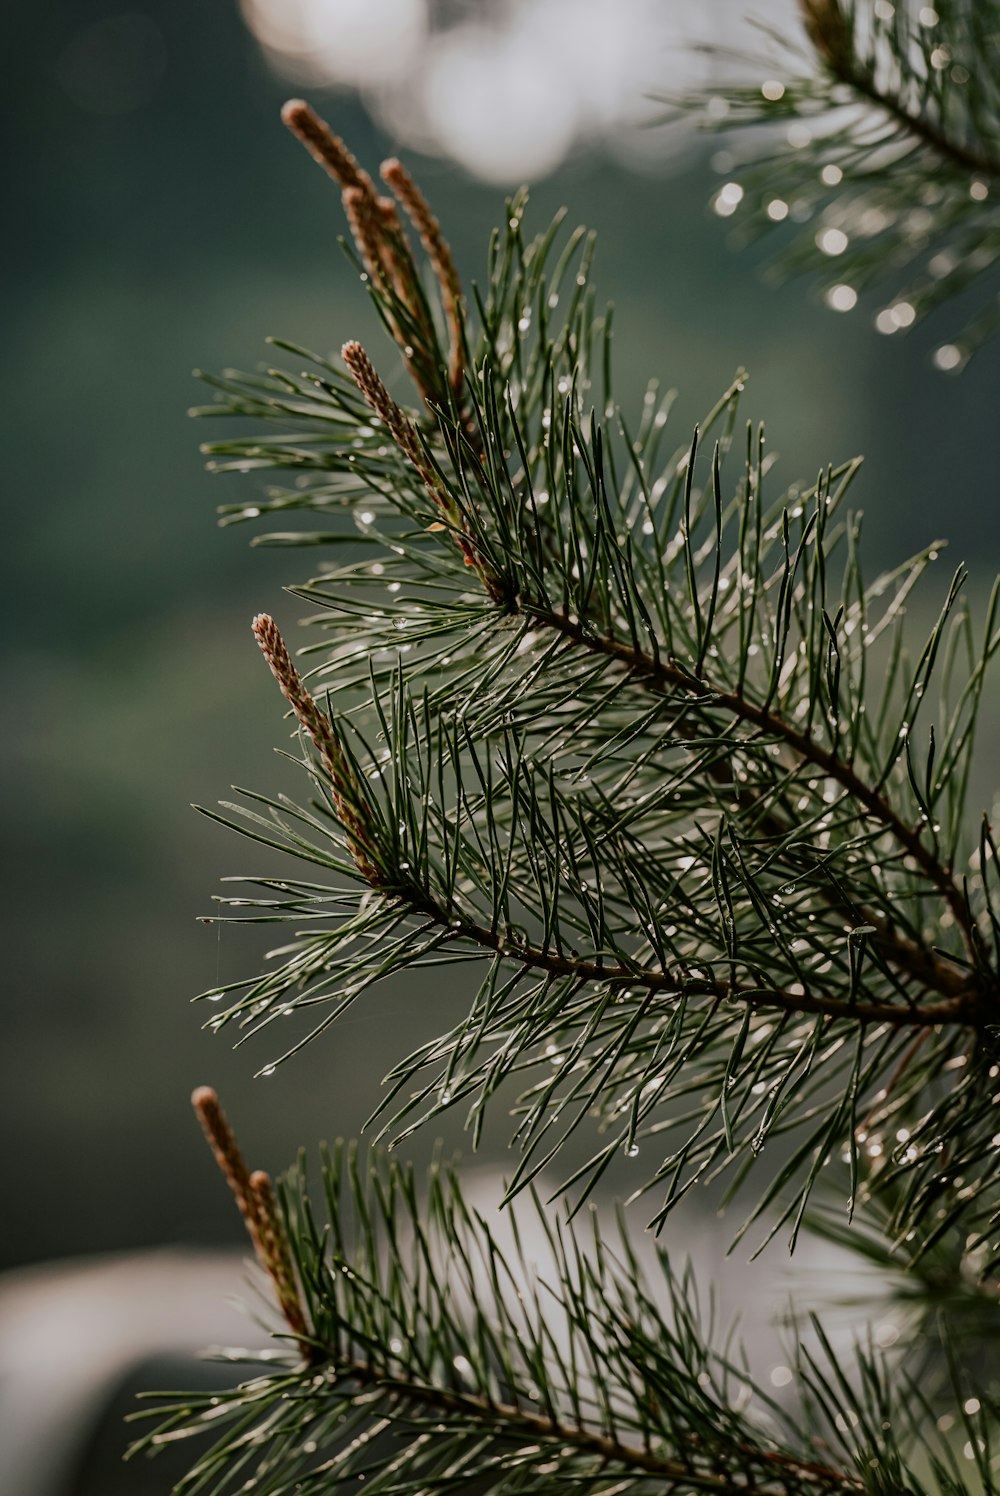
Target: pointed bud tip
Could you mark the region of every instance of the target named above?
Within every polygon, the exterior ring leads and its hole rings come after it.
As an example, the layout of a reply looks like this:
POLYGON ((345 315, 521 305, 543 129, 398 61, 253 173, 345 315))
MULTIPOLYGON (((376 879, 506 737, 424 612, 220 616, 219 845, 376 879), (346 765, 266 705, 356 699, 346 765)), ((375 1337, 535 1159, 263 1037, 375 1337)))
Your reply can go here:
POLYGON ((282 121, 286 126, 293 127, 312 114, 310 107, 304 99, 294 98, 285 102, 280 111, 282 121))
POLYGON ((212 1087, 204 1085, 198 1087, 192 1092, 191 1099, 192 1106, 196 1111, 200 1111, 207 1107, 218 1106, 218 1095, 212 1087))
POLYGON ((270 1177, 266 1171, 262 1170, 255 1170, 249 1177, 249 1182, 252 1188, 256 1191, 270 1187, 270 1177))

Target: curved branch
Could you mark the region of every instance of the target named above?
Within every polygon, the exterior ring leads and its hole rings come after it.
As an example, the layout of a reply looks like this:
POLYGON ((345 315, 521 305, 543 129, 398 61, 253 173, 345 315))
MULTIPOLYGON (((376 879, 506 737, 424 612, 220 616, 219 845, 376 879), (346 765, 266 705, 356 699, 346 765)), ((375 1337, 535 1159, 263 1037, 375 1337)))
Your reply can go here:
POLYGON ((867 58, 859 55, 857 20, 846 13, 840 0, 799 0, 804 27, 821 63, 834 80, 846 85, 868 102, 883 110, 919 144, 929 148, 945 161, 961 169, 995 177, 1000 175, 1000 161, 965 141, 955 139, 946 132, 943 126, 920 112, 912 112, 899 92, 878 86, 870 44, 867 58))
POLYGON ((952 138, 929 117, 912 113, 898 94, 879 90, 870 70, 858 68, 853 60, 841 62, 827 59, 830 70, 835 78, 851 88, 868 102, 883 110, 914 139, 915 143, 931 150, 948 163, 962 170, 993 178, 1000 177, 1000 161, 969 144, 952 138))
POLYGON ((684 994, 706 995, 718 1002, 735 999, 755 1008, 849 1019, 859 1023, 885 1023, 898 1028, 929 1028, 943 1023, 977 1028, 982 1021, 979 991, 969 983, 957 994, 938 1003, 907 1006, 886 1002, 844 1002, 839 999, 722 981, 715 978, 678 975, 657 967, 613 965, 532 945, 526 941, 517 941, 491 928, 450 913, 434 902, 425 889, 404 885, 396 891, 415 911, 448 930, 452 938, 469 940, 482 949, 546 973, 609 986, 642 987, 651 992, 672 996, 684 994))
MULTIPOLYGON (((590 632, 567 616, 531 602, 522 602, 521 609, 580 645, 614 660, 640 681, 665 694, 683 690, 690 699, 721 710, 784 743, 798 757, 838 783, 890 834, 917 865, 946 903, 962 933, 968 956, 975 957, 977 934, 965 899, 951 873, 922 842, 919 833, 902 821, 882 794, 858 776, 852 765, 769 709, 753 703, 739 692, 716 687, 685 670, 672 659, 656 658, 608 636, 590 632)), ((946 976, 947 990, 956 990, 946 976)), ((910 951, 905 959, 911 963, 914 954, 910 951)))
POLYGON ((508 1403, 382 1374, 370 1363, 358 1361, 340 1363, 330 1347, 322 1347, 342 1380, 382 1390, 407 1402, 474 1418, 478 1424, 494 1425, 497 1438, 506 1433, 557 1442, 600 1460, 659 1477, 670 1486, 714 1492, 721 1496, 773 1496, 787 1496, 790 1479, 834 1495, 855 1496, 864 1489, 860 1481, 838 1470, 773 1451, 741 1447, 733 1454, 759 1462, 767 1473, 762 1484, 706 1470, 698 1470, 686 1461, 659 1454, 652 1447, 626 1444, 619 1439, 508 1403))
MULTIPOLYGON (((967 987, 967 978, 961 970, 941 961, 925 946, 897 932, 883 915, 870 907, 857 904, 827 883, 817 889, 817 895, 833 908, 857 918, 859 922, 872 925, 876 933, 873 943, 885 958, 926 989, 947 997, 963 993, 967 987)), ((759 808, 759 796, 738 782, 726 761, 714 761, 706 766, 705 774, 729 794, 743 812, 750 813, 759 808)), ((765 835, 780 841, 786 839, 794 828, 773 809, 767 809, 757 823, 765 835)))

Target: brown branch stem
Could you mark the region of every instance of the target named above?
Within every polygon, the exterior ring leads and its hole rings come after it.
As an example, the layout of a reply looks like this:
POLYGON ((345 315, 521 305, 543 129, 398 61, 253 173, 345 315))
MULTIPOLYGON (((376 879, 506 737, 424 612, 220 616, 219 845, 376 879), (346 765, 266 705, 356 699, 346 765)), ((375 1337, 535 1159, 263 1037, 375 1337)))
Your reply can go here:
POLYGON ((954 996, 932 1004, 909 1005, 887 1002, 849 1002, 806 992, 800 993, 666 971, 658 967, 612 964, 534 945, 441 908, 425 891, 412 886, 400 889, 399 896, 415 911, 437 925, 448 928, 453 938, 468 940, 483 949, 547 974, 618 987, 636 987, 673 997, 685 994, 708 996, 717 1002, 740 1001, 755 1008, 846 1019, 860 1023, 885 1023, 898 1028, 927 1028, 946 1023, 974 1027, 981 1023, 979 991, 969 985, 954 996))
POLYGON ((802 760, 842 786, 895 840, 916 864, 947 905, 963 935, 969 957, 975 955, 975 931, 967 904, 951 873, 920 839, 920 833, 899 818, 882 794, 858 775, 852 764, 763 705, 756 704, 739 692, 715 686, 702 677, 696 677, 670 659, 656 658, 618 640, 588 630, 566 615, 525 602, 522 609, 578 644, 613 659, 635 677, 669 694, 681 690, 691 699, 719 709, 783 743, 802 760))
POLYGON ((852 67, 836 71, 836 76, 869 102, 881 108, 920 143, 954 166, 973 173, 994 178, 1000 176, 1000 161, 966 143, 953 139, 927 117, 912 113, 897 94, 880 91, 871 74, 852 67))
POLYGON ((943 160, 960 169, 995 178, 1000 175, 1000 160, 964 141, 955 139, 927 114, 912 111, 898 92, 878 87, 873 62, 858 58, 854 26, 843 10, 839 0, 799 0, 806 31, 821 61, 835 79, 846 85, 868 102, 883 110, 917 142, 931 150, 943 160))
POLYGON ((516 1429, 532 1439, 552 1440, 609 1463, 661 1477, 668 1485, 714 1492, 727 1496, 787 1496, 789 1479, 817 1484, 826 1491, 854 1496, 863 1489, 861 1483, 842 1471, 774 1451, 741 1446, 733 1451, 734 1458, 758 1460, 768 1472, 761 1483, 747 1480, 744 1470, 738 1479, 708 1470, 698 1470, 691 1462, 658 1453, 654 1448, 624 1443, 616 1437, 535 1412, 516 1404, 403 1379, 381 1372, 368 1362, 353 1360, 345 1364, 324 1348, 340 1379, 382 1389, 404 1401, 475 1419, 478 1424, 491 1423, 498 1425, 498 1434, 516 1429))

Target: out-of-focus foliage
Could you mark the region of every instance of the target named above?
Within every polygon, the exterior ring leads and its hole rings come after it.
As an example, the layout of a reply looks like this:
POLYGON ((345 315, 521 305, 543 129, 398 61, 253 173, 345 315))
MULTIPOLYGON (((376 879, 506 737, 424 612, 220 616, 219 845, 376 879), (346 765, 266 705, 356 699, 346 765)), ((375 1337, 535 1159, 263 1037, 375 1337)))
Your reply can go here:
POLYGON ((800 0, 808 47, 795 47, 773 32, 760 56, 743 60, 755 75, 753 83, 724 82, 723 53, 717 85, 680 101, 713 129, 750 131, 714 198, 715 212, 735 224, 743 241, 765 234, 779 241, 775 267, 788 274, 807 272, 818 277, 833 311, 849 312, 861 297, 875 299, 875 325, 882 334, 898 333, 952 298, 960 298, 950 315, 966 321, 933 355, 938 369, 958 371, 1000 322, 1000 6, 991 0, 800 0))

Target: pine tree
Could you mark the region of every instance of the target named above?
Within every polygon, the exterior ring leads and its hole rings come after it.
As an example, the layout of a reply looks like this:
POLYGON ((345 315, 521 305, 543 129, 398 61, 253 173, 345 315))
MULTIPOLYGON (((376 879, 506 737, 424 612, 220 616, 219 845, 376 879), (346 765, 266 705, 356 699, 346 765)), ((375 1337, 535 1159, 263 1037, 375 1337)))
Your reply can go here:
MULTIPOLYGON (((252 633, 293 717, 301 800, 253 796, 210 815, 296 860, 298 874, 244 885, 231 917, 292 922, 296 932, 263 975, 212 990, 212 1030, 264 1031, 291 1011, 312 1024, 266 1071, 318 1037, 378 981, 416 966, 465 964, 468 1013, 398 1066, 375 1114, 394 1141, 459 1106, 475 1143, 497 1092, 515 1090, 517 1160, 507 1198, 559 1176, 562 1210, 532 1200, 554 1267, 542 1283, 467 1202, 456 1170, 438 1164, 423 1181, 383 1152, 341 1145, 277 1183, 248 1168, 213 1090, 196 1091, 193 1104, 237 1202, 283 1323, 250 1376, 222 1395, 161 1397, 139 1451, 200 1434, 207 1439, 179 1492, 327 1493, 359 1481, 374 1491, 972 1492, 997 1490, 995 1337, 1000 1257, 997 849, 988 819, 970 820, 966 792, 977 712, 999 636, 996 589, 975 628, 956 572, 928 638, 912 648, 904 604, 937 555, 932 548, 867 584, 848 496, 854 461, 772 494, 762 429, 739 422, 740 375, 690 438, 673 448, 666 401, 651 383, 637 422, 613 396, 609 325, 590 284, 593 239, 555 224, 531 236, 520 194, 491 242, 486 283, 467 298, 436 217, 399 161, 382 166, 383 192, 306 103, 290 103, 284 121, 341 188, 357 267, 415 389, 409 406, 388 391, 385 358, 348 341, 337 360, 279 343, 301 369, 216 379, 209 413, 250 419, 255 433, 209 445, 215 467, 291 471, 298 482, 223 513, 225 522, 300 512, 333 528, 271 535, 279 544, 337 544, 350 514, 366 559, 331 565, 295 591, 315 610, 308 672, 299 668, 272 617, 256 617, 252 633), (710 1179, 750 1206, 733 1235, 755 1246, 817 1230, 875 1266, 911 1331, 890 1350, 862 1338, 845 1361, 816 1315, 794 1328, 790 1402, 761 1392, 737 1346, 717 1339, 691 1271, 662 1253, 652 1281, 635 1254, 636 1225, 661 1228, 680 1199, 710 1179), (579 1210, 621 1154, 642 1160, 645 1182, 610 1233, 579 1210)), ((899 7, 810 0, 803 7, 820 72, 778 96, 810 112, 839 87, 899 89, 878 48, 919 69, 899 7)), ((905 121, 890 107, 896 146, 912 126, 916 155, 855 132, 850 147, 890 192, 953 118, 926 80, 905 121)), ((970 101, 956 170, 981 172, 995 139, 970 101)), ((983 201, 973 193, 963 222, 943 206, 940 233, 969 233, 983 201)), ((936 26, 965 25, 973 7, 938 4, 936 26)))

